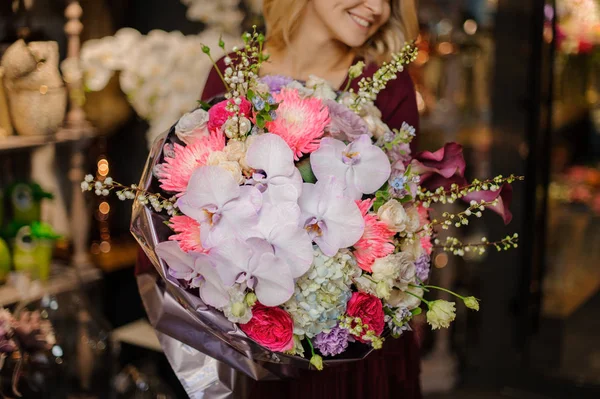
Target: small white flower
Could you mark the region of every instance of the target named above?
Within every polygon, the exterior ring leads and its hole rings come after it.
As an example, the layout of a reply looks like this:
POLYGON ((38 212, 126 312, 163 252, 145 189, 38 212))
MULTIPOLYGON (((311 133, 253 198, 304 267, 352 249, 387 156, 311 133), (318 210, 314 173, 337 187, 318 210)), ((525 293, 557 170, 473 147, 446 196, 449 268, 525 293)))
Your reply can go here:
POLYGON ((87 191, 89 188, 90 187, 88 182, 84 181, 82 182, 81 183, 81 187, 82 191, 87 191))
POLYGON ((110 177, 106 177, 104 181, 105 185, 110 186, 113 184, 113 179, 110 177))
POLYGON ((90 174, 89 174, 85 176, 85 181, 89 183, 91 183, 94 179, 92 175, 90 174))
POLYGON ((109 194, 109 190, 107 189, 103 189, 102 191, 102 195, 104 196, 108 196, 109 194))
POLYGON ((101 196, 102 195, 102 191, 100 189, 96 189, 95 192, 95 193, 97 196, 101 196))

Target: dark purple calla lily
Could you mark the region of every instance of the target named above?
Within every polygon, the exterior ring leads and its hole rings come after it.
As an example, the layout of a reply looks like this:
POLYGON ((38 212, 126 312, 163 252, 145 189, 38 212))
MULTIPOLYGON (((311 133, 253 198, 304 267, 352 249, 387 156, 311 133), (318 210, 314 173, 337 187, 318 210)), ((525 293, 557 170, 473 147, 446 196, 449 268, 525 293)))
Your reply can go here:
POLYGON ((432 191, 440 187, 449 188, 451 184, 455 183, 459 185, 467 184, 464 176, 466 165, 463 154, 463 150, 462 146, 456 143, 447 143, 444 147, 434 152, 425 151, 417 154, 412 162, 412 170, 421 176, 420 185, 428 190, 432 191))

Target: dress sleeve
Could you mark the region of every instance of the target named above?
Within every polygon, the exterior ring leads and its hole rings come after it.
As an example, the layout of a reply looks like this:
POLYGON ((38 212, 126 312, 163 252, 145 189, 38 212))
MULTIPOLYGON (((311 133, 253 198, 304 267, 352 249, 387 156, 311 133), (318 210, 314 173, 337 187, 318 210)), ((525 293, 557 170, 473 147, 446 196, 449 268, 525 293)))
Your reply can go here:
MULTIPOLYGON (((225 86, 218 73, 216 68, 213 66, 208 76, 205 86, 201 95, 201 101, 207 101, 217 96, 224 94, 226 90, 225 86)), ((224 57, 215 62, 222 74, 225 69, 224 57)))
POLYGON ((415 148, 418 137, 419 129, 419 115, 417 106, 415 86, 406 68, 403 72, 399 73, 397 79, 391 81, 383 91, 379 93, 376 104, 382 113, 382 119, 391 129, 399 129, 404 121, 414 127, 417 133, 417 137, 413 141, 411 147, 415 148))

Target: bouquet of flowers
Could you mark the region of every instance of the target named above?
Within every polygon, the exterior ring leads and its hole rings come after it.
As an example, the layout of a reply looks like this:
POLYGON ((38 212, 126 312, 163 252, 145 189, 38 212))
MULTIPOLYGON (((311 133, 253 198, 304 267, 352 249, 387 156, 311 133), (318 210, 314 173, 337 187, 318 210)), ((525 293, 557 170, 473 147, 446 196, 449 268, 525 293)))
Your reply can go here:
POLYGON ((0 308, 0 373, 0 386, 4 395, 4 390, 9 386, 10 396, 14 395, 21 396, 18 389, 19 380, 23 373, 22 364, 27 355, 33 356, 37 352, 50 349, 56 342, 53 329, 51 323, 42 317, 39 311, 24 311, 18 312, 17 318, 8 310, 4 308, 0 308), (7 384, 2 383, 3 371, 7 359, 16 359, 16 364, 11 368, 12 372, 7 384))
MULTIPOLYGON (((286 366, 323 368, 327 364, 363 358, 373 349, 380 349, 385 339, 400 336, 425 304, 427 322, 434 328, 448 327, 455 317, 455 302, 425 300, 426 293, 439 287, 428 285, 431 252, 437 247, 459 255, 492 247, 501 250, 516 246, 517 235, 495 242, 465 244, 452 237, 441 243, 433 239, 435 228, 460 227, 489 207, 509 221, 512 176, 468 183, 464 177, 465 165, 461 146, 452 142, 438 151, 411 155, 410 143, 416 131, 405 123, 398 131, 387 128, 374 104, 378 92, 417 56, 415 46, 407 45, 371 77, 359 80, 359 90, 334 91, 324 80, 314 77, 303 83, 279 76, 258 77, 262 56, 263 35, 247 32, 243 37, 245 46, 225 59, 226 69, 221 76, 228 90, 223 100, 204 105, 182 117, 153 147, 140 185, 125 186, 108 178, 87 176, 81 187, 106 197, 113 190, 120 199, 135 199, 132 230, 164 281, 163 290, 176 300, 164 299, 158 312, 155 303, 146 306, 155 328, 258 379, 257 364, 278 374, 290 374, 286 366), (444 213, 438 218, 430 217, 430 204, 466 200, 465 209, 457 214, 444 213)), ((469 308, 478 310, 478 299, 453 294, 469 308)), ((361 75, 364 64, 360 62, 349 69, 350 80, 361 75)))

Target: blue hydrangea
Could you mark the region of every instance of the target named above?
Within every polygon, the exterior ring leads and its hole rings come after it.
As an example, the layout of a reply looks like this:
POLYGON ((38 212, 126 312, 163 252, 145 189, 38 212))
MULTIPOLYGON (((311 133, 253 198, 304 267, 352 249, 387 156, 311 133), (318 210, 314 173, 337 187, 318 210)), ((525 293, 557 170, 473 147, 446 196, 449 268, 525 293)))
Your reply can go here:
POLYGON ((313 263, 307 273, 296 281, 295 293, 289 301, 284 304, 284 308, 289 312, 294 321, 294 334, 311 338, 326 330, 330 330, 337 325, 339 317, 345 313, 346 305, 352 294, 351 289, 352 277, 360 274, 360 270, 350 252, 343 250, 331 258, 325 255, 317 248, 314 253, 313 263))

